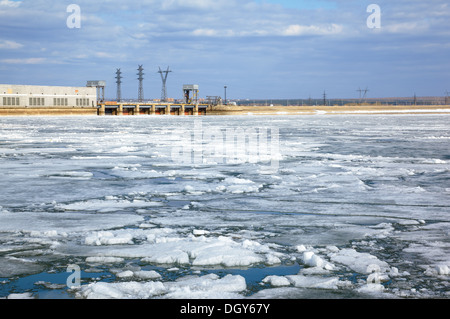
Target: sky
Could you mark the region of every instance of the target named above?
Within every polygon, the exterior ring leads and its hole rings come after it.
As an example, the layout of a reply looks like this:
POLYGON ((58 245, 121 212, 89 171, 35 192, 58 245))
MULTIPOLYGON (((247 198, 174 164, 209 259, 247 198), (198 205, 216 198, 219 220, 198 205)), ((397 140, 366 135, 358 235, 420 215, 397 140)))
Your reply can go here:
POLYGON ((167 82, 168 97, 182 98, 182 84, 199 84, 201 97, 223 95, 226 84, 228 99, 296 99, 321 98, 325 90, 329 98, 359 98, 358 89, 368 89, 367 97, 444 96, 446 91, 450 91, 450 3, 446 0, 235 0, 143 0, 139 1, 105 0, 94 1, 82 0, 0 0, 0 84, 83 86, 90 80, 103 80, 107 81, 106 94, 107 99, 116 99, 115 72, 119 68, 123 71, 122 97, 132 99, 138 96, 137 67, 144 65, 144 98, 149 99, 161 98, 161 78, 157 68, 171 69, 167 82), (374 3, 380 11, 368 10, 374 3), (72 3, 80 9, 72 10, 72 3))

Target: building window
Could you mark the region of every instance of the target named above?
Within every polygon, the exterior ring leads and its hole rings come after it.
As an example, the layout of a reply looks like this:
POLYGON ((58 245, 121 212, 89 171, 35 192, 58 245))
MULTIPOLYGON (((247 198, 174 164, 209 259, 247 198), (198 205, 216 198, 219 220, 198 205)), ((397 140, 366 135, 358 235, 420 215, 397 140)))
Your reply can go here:
POLYGON ((6 97, 3 97, 3 105, 8 105, 6 104, 7 100, 6 97))

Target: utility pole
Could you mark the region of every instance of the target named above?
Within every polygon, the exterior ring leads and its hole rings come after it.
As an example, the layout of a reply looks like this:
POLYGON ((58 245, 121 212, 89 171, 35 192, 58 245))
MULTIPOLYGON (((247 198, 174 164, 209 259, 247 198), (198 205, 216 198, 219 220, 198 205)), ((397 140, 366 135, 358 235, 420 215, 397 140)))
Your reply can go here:
POLYGON ((167 100, 167 89, 166 85, 168 74, 169 73, 173 71, 170 71, 170 67, 168 67, 166 71, 162 71, 160 67, 159 68, 158 74, 159 72, 161 75, 162 83, 161 100, 162 102, 166 102, 167 100))
POLYGON ((224 98, 224 104, 227 105, 227 86, 224 86, 225 93, 224 98))
POLYGON ((143 78, 144 72, 143 74, 144 68, 143 70, 143 65, 139 65, 138 70, 138 74, 137 74, 139 77, 138 76, 139 84, 138 101, 141 102, 145 101, 144 100, 144 93, 143 84, 144 76, 143 78))
POLYGON ((122 98, 121 93, 121 86, 122 82, 121 69, 117 69, 116 74, 117 92, 117 102, 121 102, 122 98))

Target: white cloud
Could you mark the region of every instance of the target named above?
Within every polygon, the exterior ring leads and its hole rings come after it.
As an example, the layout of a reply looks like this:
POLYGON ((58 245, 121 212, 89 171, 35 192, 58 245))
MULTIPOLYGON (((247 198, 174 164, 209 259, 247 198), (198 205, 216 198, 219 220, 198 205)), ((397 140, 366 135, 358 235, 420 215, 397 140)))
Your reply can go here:
POLYGON ((161 6, 163 10, 187 8, 202 10, 216 10, 225 6, 227 6, 230 0, 192 0, 188 1, 184 0, 163 0, 161 6))
POLYGON ((326 26, 309 25, 309 26, 300 25, 296 24, 297 25, 291 25, 284 30, 280 33, 285 36, 290 36, 313 35, 329 35, 338 34, 343 31, 343 25, 333 24, 326 26))
POLYGON ((13 7, 19 7, 22 1, 18 1, 4 0, 0 0, 0 6, 13 7))
POLYGON ((18 49, 23 47, 23 45, 14 41, 4 40, 6 41, 0 41, 0 49, 18 49))
POLYGON ((424 23, 408 22, 403 22, 405 23, 398 23, 390 25, 387 25, 384 27, 386 31, 390 33, 409 34, 417 34, 417 33, 426 31, 429 29, 429 25, 428 25, 424 23))
POLYGON ((7 64, 41 64, 46 62, 47 60, 44 58, 26 58, 22 59, 2 59, 1 62, 7 64))

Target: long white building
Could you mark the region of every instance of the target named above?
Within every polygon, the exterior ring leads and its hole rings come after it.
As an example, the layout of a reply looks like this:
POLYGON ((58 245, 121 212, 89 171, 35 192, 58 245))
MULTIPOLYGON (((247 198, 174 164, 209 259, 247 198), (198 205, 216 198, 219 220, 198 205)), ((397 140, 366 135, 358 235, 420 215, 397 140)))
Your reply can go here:
POLYGON ((14 85, 0 84, 0 107, 76 107, 88 107, 97 108, 97 89, 94 87, 70 87, 48 86, 14 85))

